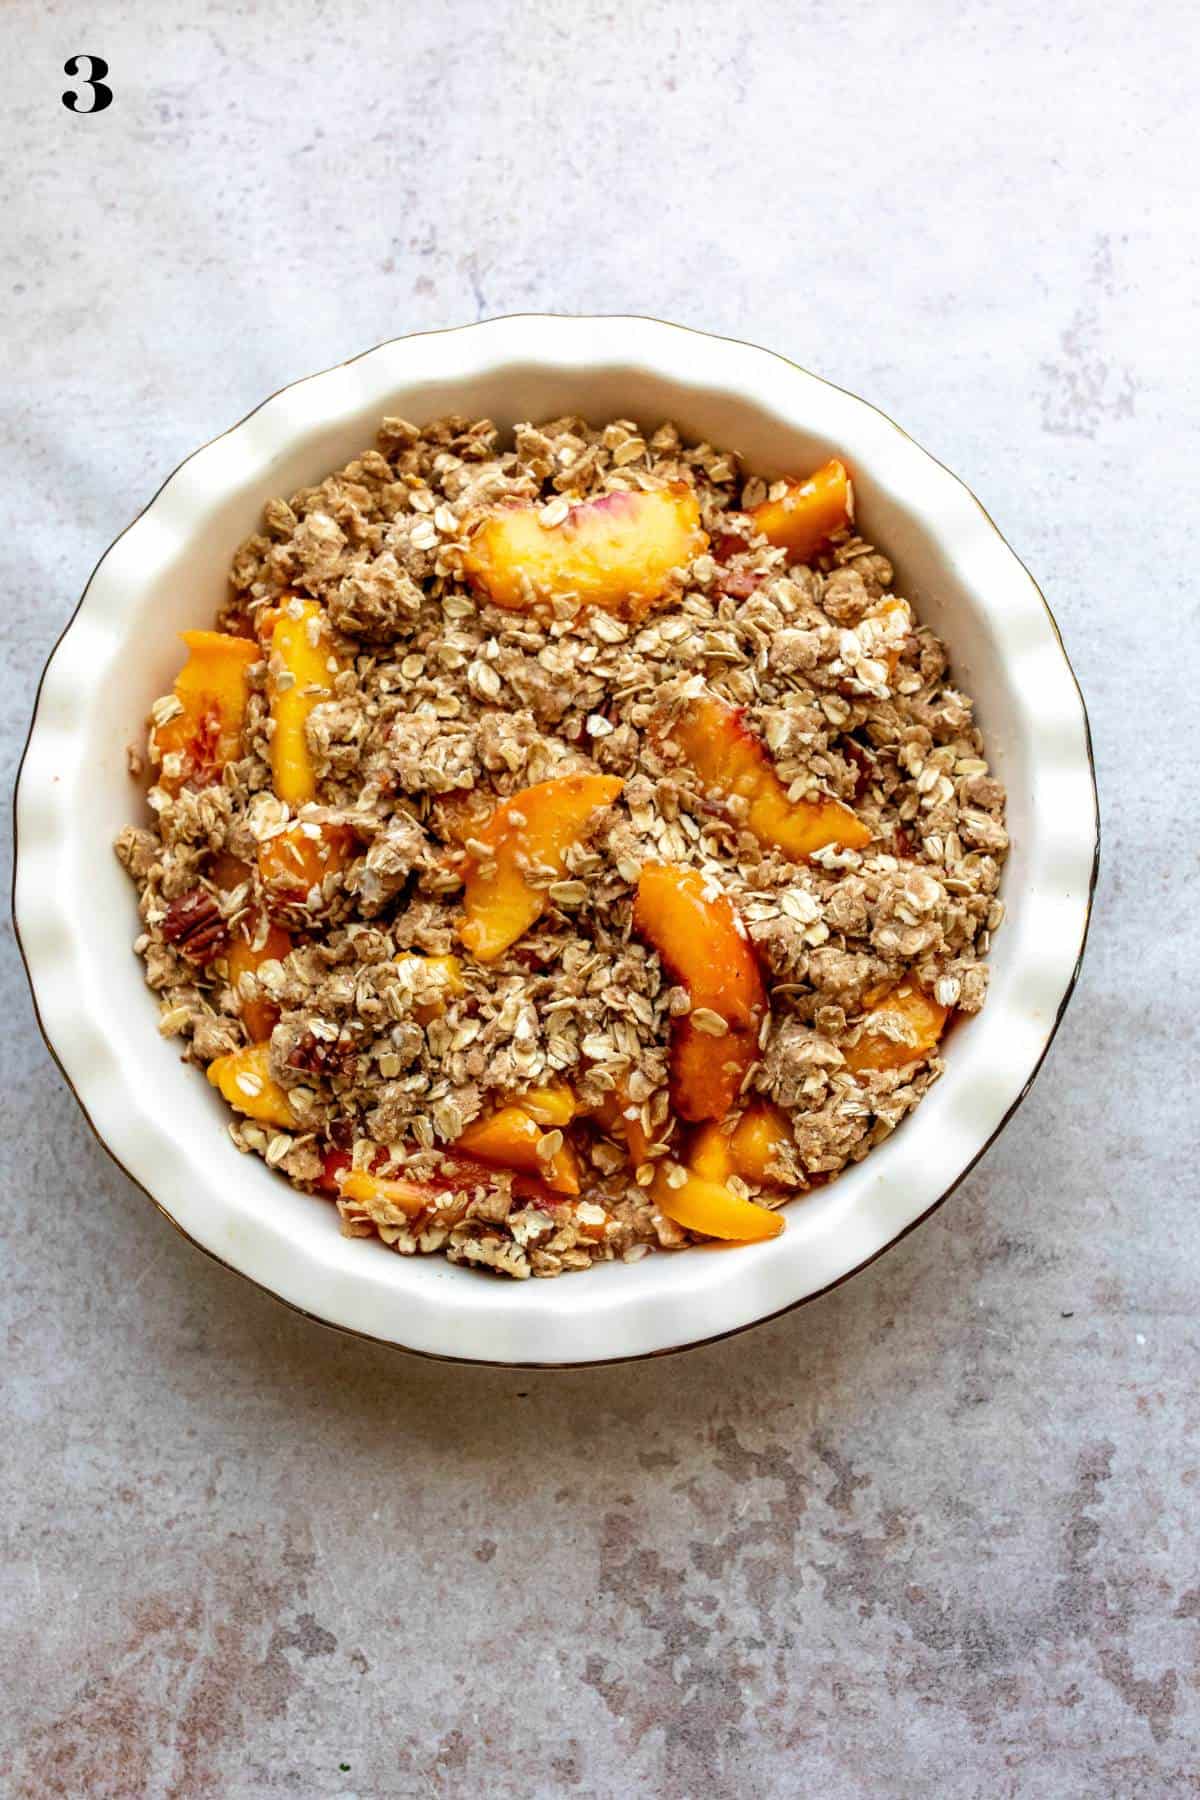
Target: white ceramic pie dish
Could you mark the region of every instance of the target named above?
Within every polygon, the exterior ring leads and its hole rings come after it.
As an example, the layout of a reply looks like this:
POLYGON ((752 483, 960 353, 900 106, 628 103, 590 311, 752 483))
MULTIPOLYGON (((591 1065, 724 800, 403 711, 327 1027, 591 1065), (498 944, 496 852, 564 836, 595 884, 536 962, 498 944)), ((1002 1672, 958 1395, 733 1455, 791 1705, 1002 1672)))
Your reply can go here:
POLYGON ((430 1355, 496 1363, 563 1365, 657 1354, 732 1332, 805 1300, 861 1268, 943 1200, 987 1146, 1031 1084, 1070 995, 1084 946, 1098 851, 1098 813, 1085 708, 1053 620, 1034 582, 962 483, 870 405, 762 349, 648 319, 521 316, 396 340, 284 390, 184 463, 101 560, 44 674, 18 787, 14 912, 42 1029, 103 1145, 179 1229, 214 1257, 320 1321, 430 1355), (898 586, 949 645, 956 676, 975 698, 991 761, 1008 786, 1012 850, 1003 879, 1008 918, 992 949, 992 987, 983 1013, 959 1026, 947 1048, 946 1074, 888 1142, 820 1193, 788 1206, 788 1230, 772 1243, 718 1254, 700 1248, 542 1282, 509 1283, 435 1259, 403 1259, 374 1241, 343 1239, 329 1202, 300 1194, 228 1140, 224 1102, 156 1031, 157 1008, 130 947, 138 929, 133 888, 111 852, 115 832, 143 806, 126 768, 126 745, 141 741, 150 701, 169 688, 179 663, 178 630, 209 622, 222 595, 231 553, 271 497, 318 479, 370 443, 385 412, 424 420, 450 410, 492 416, 503 425, 565 412, 662 420, 741 452, 751 467, 772 476, 843 455, 854 474, 860 526, 898 565, 898 586))

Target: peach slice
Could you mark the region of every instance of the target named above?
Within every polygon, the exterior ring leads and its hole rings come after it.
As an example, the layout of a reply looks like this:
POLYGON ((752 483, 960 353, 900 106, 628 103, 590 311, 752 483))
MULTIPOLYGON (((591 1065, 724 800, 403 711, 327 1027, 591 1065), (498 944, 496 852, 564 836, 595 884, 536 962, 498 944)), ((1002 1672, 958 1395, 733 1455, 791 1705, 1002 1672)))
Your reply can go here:
POLYGON ((651 1191, 660 1211, 684 1228, 714 1238, 745 1243, 771 1239, 783 1232, 786 1223, 782 1215, 736 1194, 722 1183, 689 1173, 681 1186, 670 1186, 666 1173, 657 1175, 651 1191))
POLYGON ((279 1019, 279 1007, 262 996, 247 1000, 240 992, 240 977, 246 973, 255 973, 267 961, 282 961, 293 947, 290 935, 277 924, 269 922, 264 935, 258 926, 248 919, 239 922, 234 931, 226 957, 229 981, 237 998, 239 1014, 250 1038, 256 1041, 268 1039, 279 1019))
POLYGON ((851 489, 847 470, 839 459, 831 459, 807 478, 789 480, 785 494, 778 500, 767 500, 751 511, 749 515, 756 530, 776 546, 785 549, 794 563, 806 563, 833 533, 850 522, 851 489))
POLYGON ((579 1110, 574 1095, 565 1084, 552 1084, 528 1090, 520 1096, 519 1105, 540 1126, 552 1128, 570 1125, 579 1110))
POLYGON ((784 1185, 783 1178, 775 1171, 775 1151, 793 1142, 792 1129, 782 1109, 766 1101, 753 1101, 730 1133, 718 1122, 705 1123, 694 1133, 688 1156, 688 1166, 694 1174, 711 1181, 724 1182, 731 1173, 757 1186, 784 1185))
POLYGON ((174 696, 181 710, 149 731, 150 760, 161 768, 166 756, 178 757, 178 766, 159 775, 159 784, 173 794, 190 781, 202 786, 216 781, 225 765, 241 753, 241 734, 248 696, 246 673, 252 663, 262 660, 262 650, 253 641, 214 631, 194 630, 179 634, 190 653, 174 684, 174 696))
POLYGON ((314 706, 331 695, 333 673, 327 622, 323 610, 314 600, 291 597, 279 612, 271 628, 267 694, 273 726, 270 753, 274 790, 280 799, 295 807, 315 798, 318 785, 305 735, 306 722, 314 706))
POLYGON ((338 1199, 363 1208, 374 1222, 397 1223, 400 1217, 415 1222, 436 1211, 439 1223, 453 1224, 463 1217, 473 1193, 494 1187, 493 1173, 481 1162, 465 1158, 447 1159, 438 1175, 414 1180, 406 1176, 392 1176, 341 1166, 336 1167, 329 1189, 338 1199))
POLYGON ((758 1033, 768 1005, 759 966, 739 914, 718 883, 697 870, 675 865, 649 864, 641 872, 633 910, 633 928, 657 952, 668 978, 688 991, 692 1011, 672 1025, 670 1089, 675 1112, 689 1122, 726 1117, 758 1052, 758 1033))
MULTIPOLYGON (((610 1092, 592 1114, 605 1132, 623 1139, 631 1169, 635 1170, 649 1161, 650 1140, 642 1123, 641 1110, 622 1087, 610 1092)), ((665 1135, 665 1125, 659 1135, 665 1135)))
MULTIPOLYGON (((466 1156, 444 1157, 438 1174, 414 1179, 348 1168, 342 1160, 342 1153, 338 1153, 328 1180, 323 1177, 320 1185, 345 1200, 366 1207, 391 1207, 412 1221, 436 1210, 439 1223, 453 1223, 462 1217, 473 1193, 495 1187, 494 1171, 482 1160, 466 1156)), ((553 1193, 543 1181, 519 1173, 514 1179, 514 1190, 520 1198, 556 1209, 563 1204, 561 1195, 553 1193)))
POLYGON ((339 1191, 340 1180, 344 1174, 349 1173, 352 1167, 352 1155, 350 1151, 331 1144, 324 1149, 321 1173, 316 1183, 319 1190, 336 1196, 339 1191))
POLYGON ((578 1233, 595 1241, 600 1241, 606 1236, 609 1227, 613 1222, 613 1217, 608 1210, 596 1202, 588 1200, 584 1200, 577 1203, 571 1210, 571 1216, 578 1233))
POLYGON ((429 998, 413 1006, 413 1015, 423 1026, 444 1014, 446 1000, 461 996, 465 990, 462 976, 460 959, 453 955, 428 955, 412 950, 398 953, 393 961, 417 987, 429 992, 429 976, 434 978, 434 991, 429 998))
POLYGON ((491 514, 471 541, 465 560, 466 571, 496 605, 524 611, 541 599, 572 595, 583 604, 638 615, 664 594, 674 569, 687 564, 704 550, 708 540, 700 524, 700 506, 691 488, 678 484, 646 492, 614 491, 570 508, 557 524, 542 524, 546 509, 539 505, 520 504, 501 507, 491 514))
MULTIPOLYGON (((261 915, 254 909, 248 909, 232 927, 230 944, 226 954, 228 978, 237 999, 239 1014, 251 1040, 258 1042, 269 1039, 279 1016, 279 1009, 266 998, 244 999, 240 990, 240 979, 243 973, 254 972, 266 961, 284 959, 292 948, 291 935, 276 923, 268 921, 264 929, 261 915)), ((250 879, 250 867, 223 851, 214 860, 211 877, 216 885, 228 893, 250 879)))
POLYGON ((363 1171, 347 1170, 336 1174, 335 1178, 337 1190, 342 1198, 363 1203, 383 1200, 410 1218, 415 1218, 436 1203, 440 1191, 434 1184, 379 1176, 363 1171))
POLYGON ((897 1069, 929 1056, 938 1044, 950 1012, 914 982, 905 980, 877 999, 869 1009, 865 1026, 857 1044, 844 1049, 845 1064, 854 1073, 897 1069), (872 1029, 872 1021, 895 1029, 897 1036, 889 1029, 872 1029))
POLYGON ((732 1135, 731 1148, 735 1172, 744 1180, 759 1185, 782 1185, 786 1179, 775 1171, 776 1152, 794 1143, 792 1127, 784 1111, 766 1100, 754 1102, 747 1108, 732 1135))
MULTIPOLYGON (((551 1155, 538 1154, 549 1135, 533 1110, 527 1110, 524 1101, 516 1101, 471 1124, 457 1139, 454 1147, 491 1165, 538 1176, 555 1192, 574 1196, 580 1192, 578 1165, 573 1150, 562 1138, 561 1128, 551 1127, 560 1142, 551 1155)), ((546 1116, 546 1108, 541 1104, 547 1090, 534 1090, 533 1107, 546 1116)))
POLYGON ((257 852, 260 879, 276 898, 303 901, 312 887, 320 885, 326 874, 343 869, 353 857, 356 847, 355 834, 346 826, 298 821, 262 841, 257 852))
POLYGON ((667 728, 666 738, 677 746, 708 792, 720 800, 737 802, 736 815, 763 845, 777 848, 793 859, 802 859, 829 845, 860 850, 871 841, 871 830, 847 807, 834 798, 790 800, 761 739, 746 726, 744 711, 709 693, 690 700, 684 713, 667 728))
POLYGON ((536 784, 502 801, 474 839, 486 848, 487 860, 469 852, 464 871, 466 920, 459 933, 464 944, 479 961, 490 962, 502 955, 539 917, 548 902, 544 887, 533 885, 525 873, 537 866, 551 880, 563 874, 567 849, 582 838, 595 811, 615 801, 624 784, 616 778, 575 774, 536 784))
POLYGON ((207 1077, 234 1109, 257 1121, 286 1129, 294 1128, 299 1122, 292 1108, 286 1092, 272 1077, 269 1070, 269 1043, 258 1042, 217 1058, 208 1066, 207 1077))
POLYGON ((692 1174, 708 1182, 723 1184, 735 1171, 730 1135, 721 1121, 713 1120, 700 1125, 692 1137, 688 1150, 687 1165, 692 1174))
POLYGON ((904 638, 912 631, 913 623, 911 609, 906 600, 893 596, 888 596, 864 616, 863 624, 870 623, 876 627, 884 641, 882 659, 886 667, 889 686, 894 681, 903 650, 903 642, 894 642, 897 623, 904 638))

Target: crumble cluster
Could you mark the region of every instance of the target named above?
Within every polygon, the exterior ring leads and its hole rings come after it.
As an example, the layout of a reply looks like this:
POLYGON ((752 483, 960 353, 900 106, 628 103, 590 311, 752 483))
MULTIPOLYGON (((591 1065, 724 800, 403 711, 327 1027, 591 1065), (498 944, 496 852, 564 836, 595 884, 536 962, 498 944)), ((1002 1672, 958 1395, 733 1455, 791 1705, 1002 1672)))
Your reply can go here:
MULTIPOLYGON (((150 822, 123 830, 117 852, 137 884, 143 930, 135 945, 161 1006, 160 1028, 199 1066, 246 1043, 238 1002, 257 994, 280 1011, 270 1042, 270 1073, 287 1092, 301 1129, 283 1132, 240 1117, 228 1127, 236 1143, 305 1188, 318 1187, 331 1148, 366 1168, 380 1145, 418 1178, 469 1123, 516 1092, 563 1081, 588 1109, 618 1088, 640 1107, 655 1157, 679 1155, 667 1097, 667 1028, 685 1000, 629 928, 633 893, 643 864, 660 860, 714 872, 743 917, 769 985, 771 1012, 749 1088, 785 1108, 794 1130, 791 1194, 825 1181, 885 1139, 940 1074, 939 1056, 899 1070, 851 1074, 841 1052, 875 992, 908 976, 964 1014, 982 1006, 1006 840, 1003 787, 989 772, 969 699, 950 682, 945 647, 894 593, 886 556, 846 529, 808 566, 756 536, 745 513, 769 493, 727 450, 686 442, 669 422, 646 438, 627 420, 594 429, 574 416, 518 427, 508 448, 493 422, 450 417, 424 427, 386 418, 375 447, 320 483, 266 506, 261 530, 237 549, 220 628, 253 637, 256 616, 300 593, 324 605, 342 670, 306 725, 320 793, 300 818, 353 832, 355 856, 285 905, 262 890, 256 851, 292 817, 272 792, 265 662, 252 666, 243 753, 212 787, 150 790, 150 822), (464 576, 464 549, 487 510, 511 497, 543 504, 549 525, 570 505, 606 492, 683 482, 695 490, 711 546, 681 572, 670 602, 637 622, 561 601, 538 613, 487 604, 464 576), (483 966, 460 952, 461 880, 448 851, 502 796, 574 771, 619 775, 625 788, 588 843, 575 846, 540 921, 498 961, 483 966), (829 849, 803 864, 766 849, 707 798, 653 726, 705 688, 742 708, 796 796, 816 789, 844 800, 873 831, 864 851, 829 849), (246 908, 286 924, 296 947, 231 988, 220 946, 246 908), (406 951, 462 955, 462 992, 449 997, 406 951), (249 864, 250 881, 229 893, 211 879, 220 851, 249 864)), ((466 1205, 419 1227, 385 1202, 338 1201, 346 1231, 377 1235, 401 1253, 437 1252, 517 1277, 550 1275, 693 1240, 660 1211, 614 1138, 584 1126, 585 1204, 560 1210, 522 1199, 504 1173, 466 1205), (595 1201, 609 1221, 595 1236, 595 1201)))

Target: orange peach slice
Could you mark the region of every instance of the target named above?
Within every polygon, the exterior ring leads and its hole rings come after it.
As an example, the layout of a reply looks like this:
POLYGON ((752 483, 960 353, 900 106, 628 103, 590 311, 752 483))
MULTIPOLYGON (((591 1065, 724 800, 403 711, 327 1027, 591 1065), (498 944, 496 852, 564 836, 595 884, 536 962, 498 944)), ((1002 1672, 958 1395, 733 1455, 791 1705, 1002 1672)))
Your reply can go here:
MULTIPOLYGON (((229 980, 237 1000, 239 1014, 251 1040, 261 1042, 269 1038, 279 1017, 279 1008, 262 996, 248 1000, 241 994, 240 979, 243 974, 256 972, 264 962, 284 959, 292 948, 292 937, 279 925, 268 921, 265 926, 257 910, 249 909, 233 925, 226 960, 229 980)), ((223 852, 214 859, 211 878, 220 889, 231 891, 250 879, 250 870, 245 863, 223 852)))
POLYGON ((305 725, 313 707, 330 696, 334 672, 327 625, 323 611, 315 601, 293 597, 282 607, 271 628, 267 694, 273 726, 270 753, 274 790, 280 799, 295 807, 316 798, 317 782, 305 735, 305 725))
POLYGON ((459 958, 453 955, 428 955, 415 951, 404 951, 394 958, 395 963, 412 985, 431 996, 413 1006, 413 1016, 424 1026, 445 1013, 445 1000, 459 997, 465 991, 459 958), (434 991, 430 994, 430 976, 434 991))
POLYGON ((683 866, 652 864, 642 869, 633 910, 633 928, 658 954, 668 978, 688 990, 692 1012, 676 1020, 672 1029, 670 1085, 673 1110, 688 1122, 724 1118, 731 1109, 745 1075, 757 1057, 759 1029, 768 1007, 760 969, 738 912, 714 879, 683 866))
POLYGON ((149 749, 152 762, 160 767, 168 756, 178 759, 170 772, 161 773, 158 784, 175 794, 188 780, 204 786, 218 779, 224 766, 241 754, 241 734, 248 696, 246 673, 250 665, 262 659, 262 650, 253 641, 213 631, 197 630, 179 634, 190 654, 174 685, 174 697, 181 709, 150 730, 149 749))
POLYGON ((325 875, 343 869, 354 856, 356 842, 353 832, 346 826, 299 821, 261 841, 258 851, 258 864, 261 881, 276 897, 303 900, 312 887, 320 885, 325 875))
POLYGON ((888 684, 894 682, 903 649, 903 640, 912 630, 912 612, 907 600, 889 595, 877 606, 865 615, 862 624, 870 624, 875 627, 882 641, 881 658, 887 669, 888 684), (895 641, 898 627, 902 641, 895 641))
POLYGON ((539 1125, 547 1128, 564 1127, 570 1124, 577 1114, 578 1108, 574 1095, 565 1084, 554 1084, 528 1090, 521 1095, 519 1105, 539 1125))
POLYGON ((363 1171, 347 1170, 336 1175, 337 1190, 342 1198, 368 1205, 382 1200, 409 1218, 415 1218, 435 1204, 441 1191, 434 1184, 410 1181, 400 1178, 386 1178, 363 1171))
POLYGON ((483 846, 486 857, 470 852, 464 869, 466 918, 460 932, 461 940, 477 959, 487 963, 499 957, 537 920, 548 902, 544 886, 534 886, 527 876, 536 868, 550 881, 564 873, 567 848, 581 840, 594 813, 617 798, 624 784, 615 778, 578 774, 556 778, 530 787, 501 802, 473 841, 483 846))
POLYGON ((850 522, 851 489, 847 470, 839 459, 831 459, 807 478, 788 481, 786 493, 778 500, 768 500, 752 510, 749 515, 756 530, 776 546, 787 550, 793 562, 806 563, 833 533, 850 522))
POLYGON ((473 1195, 494 1186, 493 1174, 484 1164, 463 1158, 442 1169, 438 1176, 415 1180, 404 1176, 389 1176, 341 1167, 335 1172, 331 1189, 338 1199, 364 1211, 373 1224, 396 1225, 402 1220, 425 1223, 428 1216, 436 1213, 438 1224, 454 1224, 464 1215, 473 1195))
POLYGON ((289 934, 274 922, 268 923, 266 931, 246 920, 240 922, 234 931, 226 957, 229 981, 237 998, 239 1014, 250 1038, 256 1041, 268 1039, 279 1019, 279 1007, 264 997, 248 999, 241 994, 240 979, 244 973, 255 973, 267 961, 282 961, 292 949, 292 940, 289 934))
POLYGON ((672 571, 696 558, 707 546, 696 495, 684 485, 675 485, 647 492, 616 491, 571 507, 557 523, 544 525, 545 507, 522 504, 500 508, 490 515, 472 540, 464 563, 468 573, 496 605, 524 611, 541 599, 572 595, 582 604, 637 614, 658 600, 668 587, 672 571))
POLYGON ((714 1120, 700 1125, 692 1137, 688 1150, 687 1166, 695 1176, 713 1183, 724 1183, 735 1170, 729 1133, 721 1122, 714 1120))
POLYGON ((257 1121, 286 1129, 294 1128, 298 1123, 285 1090, 274 1080, 269 1071, 269 1043, 259 1042, 219 1057, 208 1066, 207 1077, 234 1109, 257 1121))
MULTIPOLYGON (((622 1088, 609 1093, 592 1115, 605 1131, 624 1140, 630 1167, 636 1170, 649 1160, 650 1139, 642 1123, 641 1110, 622 1088)), ((664 1125, 660 1137, 666 1131, 664 1125)))
POLYGON ((929 1056, 938 1044, 950 1012, 914 982, 903 981, 872 1004, 859 1042, 843 1051, 846 1065, 854 1073, 894 1070, 929 1056), (883 1029, 872 1029, 876 1021, 883 1029))
POLYGON ((468 1126, 453 1146, 491 1165, 538 1176, 554 1191, 574 1196, 580 1192, 578 1166, 572 1149, 562 1138, 561 1129, 553 1128, 558 1141, 556 1148, 548 1154, 546 1141, 551 1135, 531 1112, 520 1102, 508 1105, 468 1126))
POLYGON ((734 1131, 730 1142, 734 1171, 744 1180, 757 1185, 782 1185, 785 1179, 776 1170, 776 1153, 794 1143, 793 1131, 786 1115, 781 1108, 767 1101, 755 1101, 746 1110, 734 1131))
MULTIPOLYGON (((336 1166, 327 1188, 341 1198, 376 1213, 391 1210, 413 1221, 436 1211, 438 1223, 453 1223, 463 1216, 473 1194, 495 1187, 493 1170, 482 1160, 464 1156, 445 1157, 437 1174, 415 1180, 404 1176, 391 1176, 336 1166)), ((563 1204, 561 1196, 551 1192, 543 1180, 517 1173, 513 1181, 514 1193, 552 1209, 563 1204)))
POLYGON ((681 1186, 671 1186, 665 1173, 657 1175, 651 1191, 655 1202, 663 1214, 686 1229, 714 1238, 745 1243, 771 1239, 783 1232, 786 1223, 782 1215, 736 1194, 720 1182, 689 1174, 681 1186))
POLYGON ((850 809, 834 798, 790 800, 762 741, 748 728, 743 711, 712 695, 702 695, 688 702, 686 711, 667 729, 667 740, 675 743, 708 792, 719 800, 737 802, 735 814, 764 846, 777 848, 793 859, 807 858, 828 845, 860 850, 870 842, 871 831, 850 809))
POLYGON ((583 1200, 576 1204, 570 1213, 578 1233, 595 1241, 600 1241, 605 1237, 613 1217, 604 1207, 593 1201, 583 1200))
POLYGON ((772 1103, 755 1101, 746 1110, 731 1133, 716 1121, 702 1125, 693 1136, 688 1156, 688 1166, 694 1174, 711 1181, 724 1182, 732 1174, 757 1186, 784 1185, 783 1177, 775 1170, 775 1152, 793 1142, 793 1135, 785 1114, 772 1103))

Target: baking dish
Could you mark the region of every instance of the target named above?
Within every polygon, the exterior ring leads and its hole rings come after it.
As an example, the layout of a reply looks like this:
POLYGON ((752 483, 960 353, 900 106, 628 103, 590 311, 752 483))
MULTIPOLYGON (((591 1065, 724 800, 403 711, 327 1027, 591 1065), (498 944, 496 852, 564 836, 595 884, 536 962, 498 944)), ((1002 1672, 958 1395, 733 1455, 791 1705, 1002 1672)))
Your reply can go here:
POLYGON ((15 913, 40 1019, 52 1049, 102 1143, 167 1216, 202 1249, 324 1322, 428 1354, 488 1362, 561 1365, 655 1354, 738 1330, 810 1297, 862 1267, 943 1200, 990 1142, 1031 1083, 1070 994, 1085 940, 1099 837, 1086 712, 1053 620, 1035 583, 959 481, 872 406, 763 349, 645 319, 524 316, 396 340, 284 390, 186 461, 102 559, 45 672, 18 788, 15 913), (949 646, 955 672, 974 696, 990 759, 1008 788, 1011 850, 1002 890, 1009 916, 992 949, 992 987, 984 1012, 954 1030, 942 1079, 890 1140, 828 1187, 790 1206, 783 1238, 731 1254, 699 1249, 598 1268, 570 1281, 504 1284, 438 1259, 401 1259, 376 1242, 342 1239, 329 1203, 297 1192, 229 1143, 221 1102, 156 1031, 156 1008, 130 947, 138 929, 133 893, 110 848, 137 802, 124 755, 178 664, 177 631, 210 620, 223 593, 230 551, 255 526, 264 500, 317 479, 368 444, 385 412, 424 420, 448 411, 490 415, 503 425, 568 412, 656 425, 662 418, 740 452, 749 467, 771 477, 842 455, 854 473, 860 529, 896 563, 898 587, 949 646))

